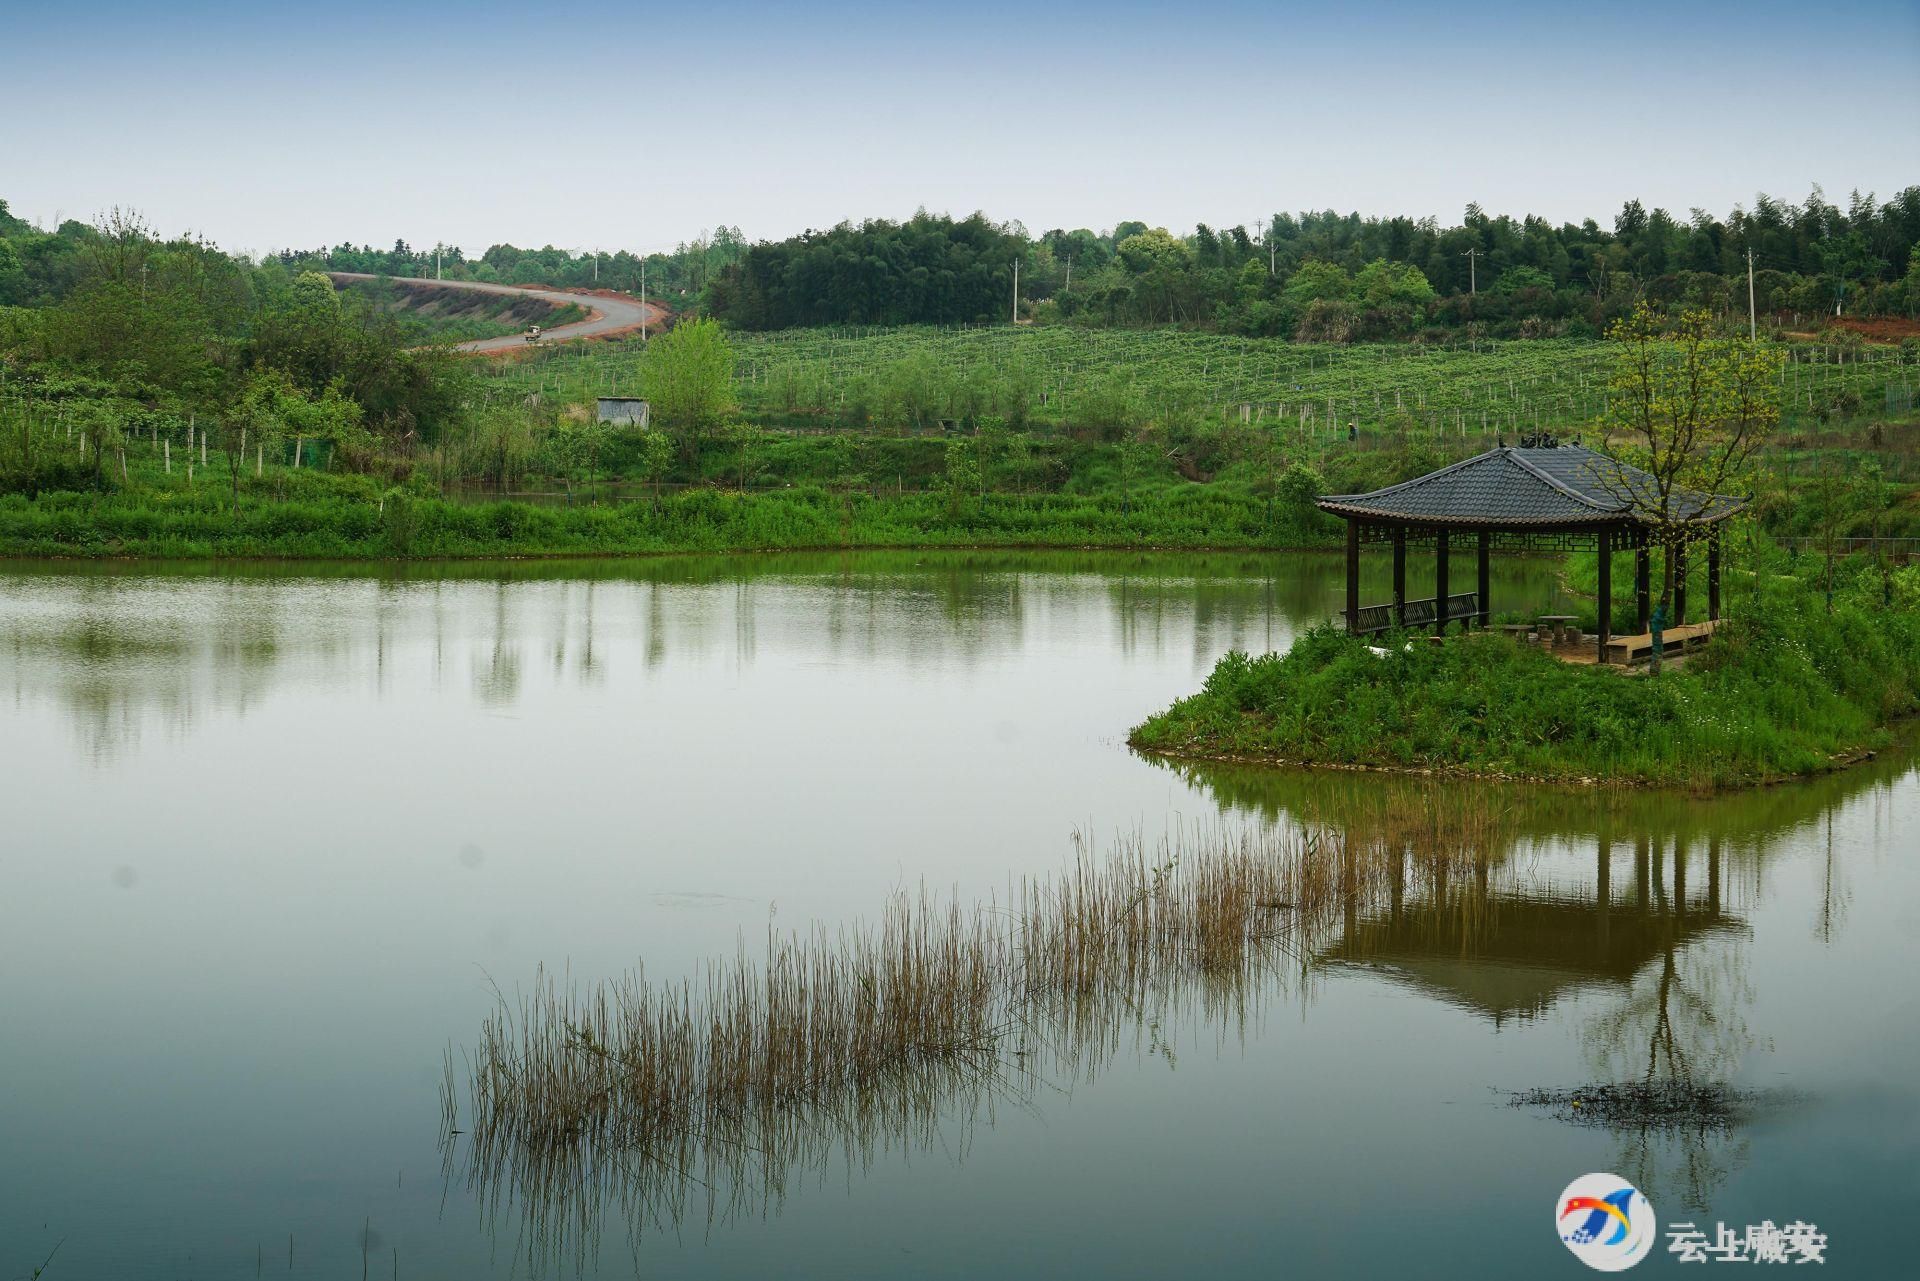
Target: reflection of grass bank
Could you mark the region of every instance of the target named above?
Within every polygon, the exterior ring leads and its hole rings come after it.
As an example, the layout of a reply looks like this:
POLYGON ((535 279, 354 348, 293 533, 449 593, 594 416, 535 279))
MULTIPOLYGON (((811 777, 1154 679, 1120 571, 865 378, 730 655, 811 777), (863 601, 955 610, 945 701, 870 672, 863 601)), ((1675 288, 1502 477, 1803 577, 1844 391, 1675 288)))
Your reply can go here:
POLYGON ((1773 578, 1748 617, 1732 622, 1708 650, 1654 680, 1564 664, 1494 634, 1460 638, 1442 646, 1388 644, 1384 656, 1329 628, 1310 633, 1285 655, 1223 657, 1200 692, 1137 726, 1130 741, 1138 748, 1172 756, 1586 782, 1678 785, 1701 789, 1742 785, 1822 772, 1888 741, 1891 722, 1920 708, 1920 571, 1907 570, 1891 607, 1880 607, 1878 582, 1853 583, 1830 615, 1812 589, 1790 578, 1773 578))
POLYGON ((1341 770, 1277 769, 1268 764, 1212 760, 1161 760, 1190 784, 1211 794, 1224 813, 1252 813, 1271 821, 1320 826, 1348 824, 1366 831, 1386 814, 1437 812, 1464 804, 1494 816, 1493 823, 1516 842, 1585 841, 1727 846, 1762 852, 1792 847, 1792 834, 1869 789, 1883 787, 1913 769, 1920 746, 1920 725, 1910 721, 1901 727, 1894 745, 1858 767, 1818 775, 1788 786, 1731 790, 1708 796, 1661 788, 1586 788, 1484 780, 1467 790, 1444 778, 1341 770))

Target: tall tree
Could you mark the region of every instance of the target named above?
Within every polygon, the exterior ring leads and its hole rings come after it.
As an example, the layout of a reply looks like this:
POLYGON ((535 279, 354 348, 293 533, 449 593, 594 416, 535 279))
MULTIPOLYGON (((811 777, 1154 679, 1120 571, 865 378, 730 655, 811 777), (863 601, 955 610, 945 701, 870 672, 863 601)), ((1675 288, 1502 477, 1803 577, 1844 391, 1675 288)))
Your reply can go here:
POLYGON ((679 439, 683 450, 691 456, 700 435, 719 425, 734 408, 733 391, 734 354, 731 345, 717 321, 698 319, 682 323, 650 342, 643 362, 642 380, 654 417, 679 439))
POLYGON ((1663 617, 1671 614, 1680 551, 1705 522, 1724 514, 1698 497, 1721 495, 1745 479, 1750 460, 1780 421, 1776 383, 1779 355, 1744 339, 1718 336, 1709 313, 1693 309, 1671 324, 1643 304, 1609 330, 1617 352, 1611 377, 1607 419, 1608 441, 1628 467, 1603 476, 1603 482, 1634 509, 1664 553, 1659 601, 1663 617))

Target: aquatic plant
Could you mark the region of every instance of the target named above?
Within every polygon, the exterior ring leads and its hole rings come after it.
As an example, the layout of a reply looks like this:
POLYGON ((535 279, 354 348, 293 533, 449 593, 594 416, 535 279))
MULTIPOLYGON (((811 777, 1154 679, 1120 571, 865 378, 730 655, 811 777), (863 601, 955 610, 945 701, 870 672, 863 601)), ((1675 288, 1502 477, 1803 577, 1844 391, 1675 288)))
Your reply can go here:
POLYGON ((442 1096, 450 1177, 461 1170, 491 1214, 515 1205, 525 1217, 529 1259, 593 1252, 608 1208, 619 1208, 632 1230, 684 1220, 697 1203, 710 1221, 782 1198, 796 1172, 821 1171, 835 1155, 860 1168, 889 1148, 964 1143, 972 1123, 1004 1106, 1031 1107, 1043 1082, 1092 1074, 1132 1035, 1146 1040, 1190 1010, 1228 1036, 1246 1028, 1260 991, 1308 981, 1313 948, 1367 905, 1387 900, 1416 833, 1441 838, 1420 856, 1421 874, 1442 880, 1483 841, 1481 817, 1442 809, 1366 841, 1265 824, 1118 838, 1103 857, 1082 837, 1064 874, 1015 883, 1005 899, 967 905, 922 893, 896 895, 876 922, 780 934, 683 979, 657 984, 639 972, 587 985, 545 973, 486 1019, 461 1074, 448 1054, 442 1096))

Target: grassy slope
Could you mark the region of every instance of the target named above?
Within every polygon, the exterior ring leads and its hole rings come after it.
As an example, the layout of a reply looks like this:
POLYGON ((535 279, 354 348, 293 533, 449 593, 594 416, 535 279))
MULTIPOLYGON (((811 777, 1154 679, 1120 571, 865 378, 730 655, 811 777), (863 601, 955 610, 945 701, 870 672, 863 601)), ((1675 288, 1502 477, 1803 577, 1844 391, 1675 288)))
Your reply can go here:
MULTIPOLYGON (((1331 545, 1338 527, 1308 508, 1255 494, 1257 478, 1245 464, 1205 483, 1182 480, 1167 467, 1121 479, 1113 447, 1053 437, 1036 440, 1015 459, 990 460, 986 488, 952 500, 944 488, 946 441, 940 438, 760 434, 746 441, 746 459, 731 442, 711 442, 691 460, 677 459, 662 498, 631 478, 635 441, 629 432, 610 441, 594 474, 620 479, 617 500, 563 504, 443 499, 428 473, 436 461, 430 455, 403 486, 364 476, 274 465, 259 480, 243 467, 238 515, 234 515, 224 454, 187 477, 184 451, 176 447, 170 473, 149 441, 130 441, 128 479, 109 467, 100 487, 0 496, 0 556, 98 555, 341 557, 556 555, 863 546, 1021 546, 1223 548, 1331 545)), ((71 485, 87 480, 79 454, 64 453, 71 485)), ((539 479, 531 483, 563 497, 565 482, 539 479)))
POLYGON ((1307 634, 1285 655, 1227 655, 1200 691, 1141 724, 1131 736, 1134 746, 1175 756, 1241 757, 1304 764, 1443 771, 1562 780, 1724 787, 1819 772, 1847 754, 1881 743, 1892 720, 1916 710, 1920 675, 1920 571, 1905 571, 1906 607, 1880 611, 1847 604, 1829 617, 1808 588, 1784 579, 1768 590, 1765 628, 1735 621, 1709 649, 1656 679, 1564 664, 1496 635, 1478 635, 1438 647, 1419 642, 1377 657, 1365 644, 1327 628, 1307 634))

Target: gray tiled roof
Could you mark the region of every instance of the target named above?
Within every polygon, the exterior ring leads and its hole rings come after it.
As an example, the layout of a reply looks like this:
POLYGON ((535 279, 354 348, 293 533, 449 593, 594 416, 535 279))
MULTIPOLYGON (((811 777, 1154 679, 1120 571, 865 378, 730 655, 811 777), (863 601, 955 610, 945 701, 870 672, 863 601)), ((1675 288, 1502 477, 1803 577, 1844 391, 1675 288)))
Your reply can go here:
MULTIPOLYGON (((1651 505, 1655 491, 1653 478, 1645 472, 1575 444, 1552 447, 1500 447, 1404 483, 1363 494, 1321 496, 1317 505, 1333 514, 1418 523, 1449 524, 1551 526, 1633 522, 1636 497, 1651 505)), ((1681 491, 1675 494, 1675 513, 1686 519, 1718 520, 1738 508, 1741 500, 1681 491)))

